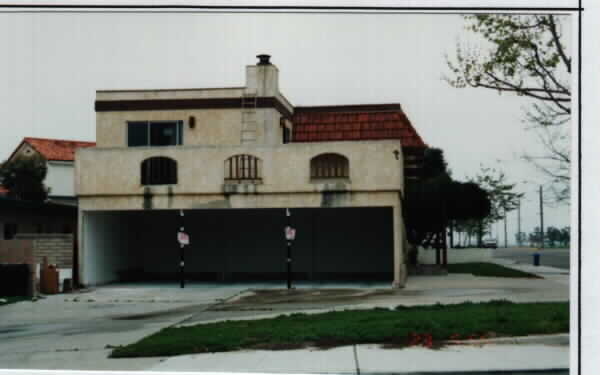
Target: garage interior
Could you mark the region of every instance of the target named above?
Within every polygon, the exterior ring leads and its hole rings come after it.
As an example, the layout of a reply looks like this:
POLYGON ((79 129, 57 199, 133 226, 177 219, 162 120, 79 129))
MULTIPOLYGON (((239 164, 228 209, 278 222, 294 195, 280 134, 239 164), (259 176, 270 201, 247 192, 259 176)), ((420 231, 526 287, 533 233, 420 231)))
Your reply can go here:
MULTIPOLYGON (((292 268, 294 280, 328 281, 333 280, 347 281, 366 280, 393 281, 393 207, 344 208, 291 208, 291 224, 296 230, 296 238, 292 245, 292 268)), ((283 228, 288 224, 284 208, 271 209, 210 209, 184 210, 183 224, 190 237, 190 245, 185 246, 185 279, 207 281, 253 281, 284 280, 286 276, 286 242, 283 228)), ((177 241, 177 231, 179 223, 179 210, 133 211, 83 211, 86 231, 83 235, 81 273, 83 285, 94 285, 118 282, 179 280, 180 247, 177 241)))

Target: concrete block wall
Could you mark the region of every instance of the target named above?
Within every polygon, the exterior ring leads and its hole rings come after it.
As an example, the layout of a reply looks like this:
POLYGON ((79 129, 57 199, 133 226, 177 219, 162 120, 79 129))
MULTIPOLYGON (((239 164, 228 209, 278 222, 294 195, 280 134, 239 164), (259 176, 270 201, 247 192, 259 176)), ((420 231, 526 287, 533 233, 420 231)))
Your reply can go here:
POLYGON ((59 268, 72 268, 73 264, 73 234, 17 234, 17 240, 31 240, 34 259, 34 264, 43 264, 43 257, 47 257, 49 264, 55 264, 59 268))

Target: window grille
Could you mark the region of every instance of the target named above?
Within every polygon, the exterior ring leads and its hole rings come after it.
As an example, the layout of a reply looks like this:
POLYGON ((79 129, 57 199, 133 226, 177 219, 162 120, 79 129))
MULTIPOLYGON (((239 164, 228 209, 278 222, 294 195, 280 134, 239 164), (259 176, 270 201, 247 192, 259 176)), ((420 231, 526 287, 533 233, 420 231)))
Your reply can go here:
POLYGON ((311 161, 311 178, 349 178, 349 163, 347 158, 342 155, 331 153, 323 154, 314 157, 311 161))
POLYGON ((177 183, 177 164, 175 160, 167 157, 152 157, 143 161, 141 165, 141 185, 148 185, 175 184, 177 183))
POLYGON ((260 159, 254 156, 245 154, 238 155, 235 155, 229 158, 225 162, 225 180, 256 180, 261 179, 261 174, 262 168, 260 159))

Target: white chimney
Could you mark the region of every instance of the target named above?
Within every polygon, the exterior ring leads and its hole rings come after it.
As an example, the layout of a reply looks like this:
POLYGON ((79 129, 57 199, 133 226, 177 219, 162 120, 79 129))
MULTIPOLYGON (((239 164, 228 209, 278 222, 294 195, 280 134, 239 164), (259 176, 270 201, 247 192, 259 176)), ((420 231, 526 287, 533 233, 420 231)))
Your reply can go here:
POLYGON ((246 90, 248 94, 254 94, 260 97, 272 97, 279 93, 278 82, 278 70, 276 66, 270 63, 270 55, 262 54, 257 56, 259 62, 255 65, 246 66, 246 90))

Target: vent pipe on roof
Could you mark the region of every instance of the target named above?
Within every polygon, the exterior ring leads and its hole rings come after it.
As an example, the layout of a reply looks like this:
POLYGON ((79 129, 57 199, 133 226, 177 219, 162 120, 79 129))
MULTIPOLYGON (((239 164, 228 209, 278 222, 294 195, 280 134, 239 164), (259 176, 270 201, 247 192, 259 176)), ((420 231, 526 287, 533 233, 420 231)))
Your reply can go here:
POLYGON ((259 60, 260 61, 256 64, 259 65, 271 65, 270 60, 270 58, 271 56, 267 54, 261 54, 256 56, 259 60))

